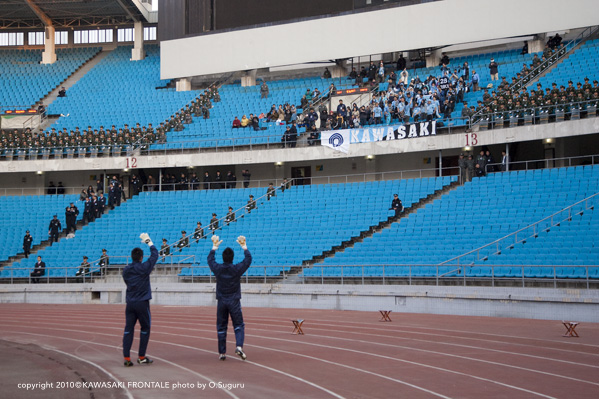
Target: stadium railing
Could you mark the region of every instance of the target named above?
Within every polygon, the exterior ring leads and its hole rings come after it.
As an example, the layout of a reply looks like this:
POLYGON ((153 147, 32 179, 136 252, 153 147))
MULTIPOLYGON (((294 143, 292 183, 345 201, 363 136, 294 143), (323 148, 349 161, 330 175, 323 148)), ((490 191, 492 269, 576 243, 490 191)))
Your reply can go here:
POLYGON ((472 265, 478 261, 483 261, 487 260, 489 256, 500 254, 504 249, 512 249, 516 244, 525 243, 527 239, 536 238, 542 232, 548 232, 552 228, 572 219, 573 215, 582 215, 585 211, 595 209, 599 204, 599 193, 596 193, 532 224, 509 234, 483 246, 443 262, 439 265, 455 265, 459 267, 464 265, 463 259, 467 258, 468 265, 472 265), (473 263, 470 255, 476 255, 473 263))

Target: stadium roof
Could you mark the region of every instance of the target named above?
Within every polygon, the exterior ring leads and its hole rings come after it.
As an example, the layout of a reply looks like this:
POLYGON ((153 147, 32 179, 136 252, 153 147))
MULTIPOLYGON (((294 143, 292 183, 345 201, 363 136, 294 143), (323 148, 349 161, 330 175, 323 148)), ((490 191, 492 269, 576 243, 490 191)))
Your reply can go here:
POLYGON ((136 21, 147 22, 142 13, 138 8, 133 0, 1 0, 0 5, 0 29, 12 29, 43 28, 46 22, 51 21, 53 26, 57 28, 74 27, 87 27, 130 24, 136 21))

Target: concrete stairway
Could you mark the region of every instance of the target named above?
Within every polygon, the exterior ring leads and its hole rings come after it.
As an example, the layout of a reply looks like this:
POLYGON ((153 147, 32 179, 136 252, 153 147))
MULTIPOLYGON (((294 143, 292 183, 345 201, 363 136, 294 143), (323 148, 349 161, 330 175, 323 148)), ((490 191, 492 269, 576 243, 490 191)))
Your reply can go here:
POLYGON ((387 219, 382 221, 376 225, 370 226, 368 230, 364 230, 357 236, 353 237, 330 249, 303 262, 303 267, 292 267, 288 274, 289 281, 300 281, 293 278, 296 275, 304 268, 323 262, 325 258, 334 257, 337 252, 342 252, 347 248, 353 247, 357 243, 364 241, 364 238, 371 237, 376 233, 388 228, 395 222, 401 222, 402 219, 413 213, 417 212, 421 208, 460 186, 460 182, 452 182, 452 183, 438 190, 419 201, 409 208, 406 208, 402 214, 398 216, 392 216, 387 219))
MULTIPOLYGON (((97 55, 93 57, 85 63, 64 81, 45 96, 41 101, 47 106, 56 100, 59 92, 62 87, 65 87, 68 97, 68 90, 82 78, 86 74, 113 50, 101 50, 97 55)), ((45 129, 44 125, 41 127, 45 129)))

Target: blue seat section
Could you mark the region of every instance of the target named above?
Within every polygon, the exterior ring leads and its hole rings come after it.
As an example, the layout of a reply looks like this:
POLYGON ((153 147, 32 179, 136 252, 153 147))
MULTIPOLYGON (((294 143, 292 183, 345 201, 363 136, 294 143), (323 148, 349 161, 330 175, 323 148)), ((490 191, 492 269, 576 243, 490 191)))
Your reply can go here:
MULTIPOLYGON (((0 261, 6 261, 9 257, 23 252, 22 245, 26 230, 29 230, 33 238, 32 246, 48 239, 48 229, 50 221, 55 213, 61 222, 62 227, 66 229, 65 209, 70 203, 78 201, 78 195, 40 195, 36 196, 8 196, 0 197, 0 243, 0 261)), ((83 217, 81 212, 79 217, 83 217)))
MULTIPOLYGON (((538 278, 586 278, 587 274, 587 268, 578 266, 597 266, 599 258, 599 216, 595 211, 585 210, 583 205, 573 208, 571 221, 561 223, 557 226, 550 226, 549 232, 542 228, 538 233, 538 237, 531 239, 527 239, 525 243, 516 244, 510 249, 503 245, 501 253, 489 257, 488 260, 475 262, 476 265, 523 265, 518 271, 519 277, 523 273, 525 277, 538 278)), ((569 168, 577 171, 577 175, 565 177, 566 181, 571 179, 576 190, 588 185, 590 191, 585 190, 587 195, 599 186, 599 172, 596 168, 586 167, 584 168, 569 168), (580 169, 584 176, 580 178, 580 169)), ((588 269, 589 277, 599 278, 597 267, 588 269)), ((554 223, 567 218, 569 214, 563 214, 555 219, 554 223)))
MULTIPOLYGON (((317 87, 323 94, 333 81, 338 90, 350 87, 354 82, 346 79, 325 79, 318 77, 274 81, 268 82, 269 90, 269 97, 261 100, 260 89, 260 84, 250 87, 241 87, 239 83, 224 85, 218 90, 222 101, 213 103, 209 119, 195 118, 192 124, 186 125, 184 130, 180 132, 171 131, 167 135, 168 143, 177 143, 195 141, 195 146, 207 147, 275 143, 280 143, 280 139, 286 129, 284 125, 279 125, 262 120, 261 126, 267 129, 255 131, 252 127, 232 129, 232 123, 236 115, 241 120, 243 115, 249 117, 251 113, 255 115, 267 114, 273 104, 279 105, 287 103, 299 106, 302 97, 309 88, 312 92, 317 87)), ((299 132, 304 132, 305 128, 301 128, 299 132)), ((177 148, 181 148, 181 144, 176 144, 177 148)), ((298 109, 298 115, 303 110, 298 109)))
MULTIPOLYGON (((254 258, 254 266, 248 271, 248 275, 264 276, 265 270, 267 275, 280 275, 283 268, 301 265, 302 261, 310 259, 354 236, 394 214, 389 208, 394 193, 398 193, 405 207, 409 206, 451 182, 453 178, 443 177, 372 182, 303 186, 295 186, 260 206, 257 211, 230 225, 220 234, 226 245, 234 245, 235 238, 240 235, 246 236, 254 258)), ((200 259, 202 267, 206 265, 205 258, 210 248, 210 242, 203 246, 189 249, 200 259)), ((196 275, 207 274, 207 269, 185 270, 196 275)))
MULTIPOLYGON (((361 232, 394 214, 389 209, 393 193, 399 193, 406 208, 447 184, 456 178, 443 177, 387 181, 305 186, 293 186, 269 200, 260 199, 256 210, 223 228, 218 234, 224 242, 221 250, 228 246, 235 248, 238 262, 242 254, 234 240, 240 235, 246 235, 254 259, 253 266, 248 272, 248 276, 279 275, 283 269, 298 265, 361 232)), ((138 237, 141 232, 148 232, 158 247, 164 237, 172 244, 181 237, 181 230, 186 230, 188 236, 192 236, 197 220, 202 222, 207 238, 182 249, 173 251, 173 262, 183 264, 182 275, 209 275, 206 258, 212 245, 208 229, 209 221, 214 211, 220 218, 225 216, 229 206, 238 209, 245 205, 250 195, 258 199, 266 193, 266 188, 235 189, 161 192, 143 193, 124 203, 120 207, 78 231, 74 239, 66 240, 38 252, 52 271, 50 276, 73 276, 84 255, 92 261, 99 259, 101 248, 106 248, 112 264, 124 264, 132 248, 140 246, 138 237)), ((8 274, 12 267, 33 268, 34 259, 26 259, 6 267, 8 274)), ((169 258, 162 263, 171 263, 169 258)))
MULTIPOLYGON (((519 230, 595 193, 599 184, 599 166, 576 167, 497 173, 482 178, 476 178, 405 218, 390 227, 324 261, 325 265, 437 265, 519 230)), ((534 240, 517 246, 513 250, 503 249, 501 255, 490 257, 488 261, 476 261, 475 256, 461 259, 460 264, 474 264, 468 274, 491 277, 491 265, 532 265, 563 264, 596 265, 599 242, 595 229, 597 216, 587 212, 571 224, 565 223, 534 240), (544 251, 543 256, 537 256, 544 251)), ((495 275, 518 276, 522 274, 522 268, 517 266, 496 270, 495 275)), ((335 269, 317 268, 305 271, 307 276, 336 275, 335 269)), ((436 266, 432 266, 427 269, 413 268, 412 275, 422 274, 432 276, 437 274, 436 266)), ((439 275, 454 270, 455 266, 439 265, 439 275)), ((396 269, 397 276, 405 276, 406 268, 396 269)), ((393 268, 386 268, 385 275, 393 275, 393 268)), ((547 270, 537 271, 546 277, 547 270)), ((382 267, 377 272, 382 276, 382 267)))
POLYGON ((137 122, 142 126, 152 123, 155 129, 162 122, 169 118, 199 95, 199 91, 178 92, 173 89, 155 89, 166 85, 167 81, 160 80, 160 51, 157 45, 145 45, 146 59, 139 61, 130 61, 131 46, 118 47, 107 55, 75 84, 68 91, 67 97, 56 99, 48 108, 49 114, 61 114, 66 116, 60 118, 51 126, 59 130, 65 128, 69 131, 78 126, 82 129, 89 126, 97 130, 101 125, 108 129, 112 124, 120 128, 126 123, 133 128, 137 122))
POLYGON ((586 42, 546 75, 540 78, 538 82, 542 84, 543 89, 552 87, 552 83, 556 83, 558 87, 562 85, 568 88, 568 81, 572 81, 575 88, 578 82, 584 84, 584 78, 588 76, 590 84, 597 79, 599 74, 599 39, 595 39, 586 42))
POLYGON ((42 57, 42 50, 0 50, 0 69, 2 73, 2 79, 0 79, 0 106, 4 109, 11 109, 28 107, 39 101, 77 70, 82 65, 94 56, 101 50, 98 46, 93 48, 56 49, 57 61, 52 64, 40 64, 42 57))
MULTIPOLYGON (((166 238, 171 245, 181 237, 181 231, 186 229, 188 236, 192 236, 197 221, 201 221, 207 235, 209 221, 214 211, 220 217, 225 216, 228 206, 239 208, 245 204, 250 194, 257 196, 265 193, 265 189, 230 189, 228 190, 175 191, 144 193, 134 197, 106 215, 78 231, 74 239, 64 240, 38 252, 42 257, 49 269, 54 268, 57 277, 74 276, 83 256, 88 256, 90 263, 99 260, 102 248, 107 249, 112 265, 125 264, 132 249, 139 246, 144 248, 145 256, 149 255, 147 248, 140 244, 139 234, 143 232, 150 234, 156 246, 160 248, 162 238, 166 238)), ((213 244, 208 239, 201 241, 202 257, 195 262, 206 265, 205 259, 209 249, 204 250, 213 244)), ((14 263, 12 267, 33 267, 35 260, 30 258, 14 263)), ((181 253, 172 252, 176 255, 190 256, 189 248, 181 253)), ((194 258, 188 258, 185 263, 194 263, 194 258)), ((172 260, 176 262, 183 257, 177 257, 172 260)), ((97 269, 95 265, 92 270, 97 269)))

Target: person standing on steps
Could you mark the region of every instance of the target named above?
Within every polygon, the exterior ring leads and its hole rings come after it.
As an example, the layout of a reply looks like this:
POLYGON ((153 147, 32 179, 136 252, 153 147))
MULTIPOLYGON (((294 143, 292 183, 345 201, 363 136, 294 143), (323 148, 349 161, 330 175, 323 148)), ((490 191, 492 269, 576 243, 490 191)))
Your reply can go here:
POLYGON ((52 220, 50 221, 48 234, 50 237, 50 241, 56 242, 58 241, 59 233, 62 228, 61 226, 61 222, 57 219, 57 215, 54 215, 52 220))
POLYGON ((23 251, 24 249, 25 258, 28 258, 30 251, 33 239, 31 235, 29 230, 27 230, 23 240, 23 251))
POLYGON ((394 197, 392 201, 391 208, 391 209, 395 211, 395 217, 398 217, 404 209, 403 205, 401 201, 398 196, 398 194, 394 194, 394 197))

